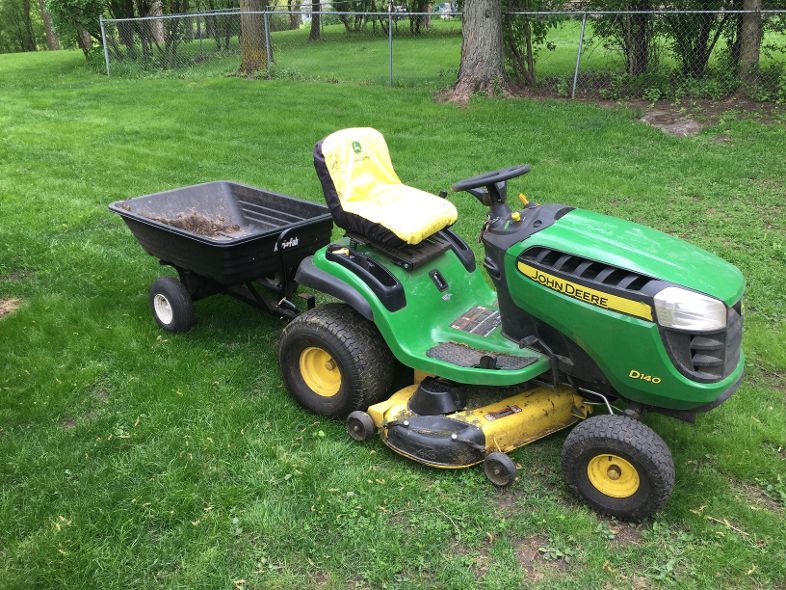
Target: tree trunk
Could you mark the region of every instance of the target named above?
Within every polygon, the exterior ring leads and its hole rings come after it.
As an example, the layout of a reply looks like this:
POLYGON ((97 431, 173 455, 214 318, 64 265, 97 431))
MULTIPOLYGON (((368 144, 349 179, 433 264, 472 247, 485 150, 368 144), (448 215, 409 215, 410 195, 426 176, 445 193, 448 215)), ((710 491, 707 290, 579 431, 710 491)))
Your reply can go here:
POLYGON ((251 78, 258 70, 267 68, 269 56, 266 51, 264 15, 258 14, 243 14, 249 12, 265 11, 266 7, 266 0, 240 0, 241 24, 241 72, 251 78))
POLYGON ((46 41, 48 50, 52 51, 61 49, 59 41, 53 30, 51 17, 45 5, 45 0, 39 0, 39 7, 46 34, 46 41))
POLYGON ((36 51, 37 47, 34 34, 31 16, 31 7, 30 0, 23 0, 22 5, 22 17, 24 30, 22 36, 22 43, 23 51, 36 51))
POLYGON ((762 24, 760 11, 762 7, 762 0, 744 0, 744 10, 757 11, 743 14, 739 41, 739 57, 738 76, 743 83, 743 87, 748 86, 747 90, 756 85, 762 35, 762 24))
MULTIPOLYGON (((152 20, 147 22, 149 22, 152 36, 156 43, 163 44, 165 40, 164 37, 164 24, 163 20, 152 20)), ((149 14, 146 16, 154 16, 158 17, 163 15, 163 9, 161 0, 156 0, 151 5, 149 14)))
POLYGON ((320 40, 321 33, 320 24, 320 9, 321 11, 320 0, 311 0, 311 24, 309 37, 309 41, 316 41, 320 40))
POLYGON ((91 35, 88 31, 82 30, 77 36, 77 43, 80 48, 83 52, 86 57, 93 45, 93 40, 91 35))
MULTIPOLYGON (((632 14, 624 17, 625 39, 626 67, 627 73, 634 76, 640 75, 648 71, 649 65, 651 26, 649 14, 632 14)), ((649 0, 638 0, 631 3, 629 9, 637 11, 645 11, 651 9, 649 0)))
POLYGON ((289 27, 291 30, 295 30, 299 28, 301 20, 301 15, 296 12, 300 10, 300 0, 287 0, 287 7, 290 12, 289 17, 289 27))
POLYGON ((445 99, 458 102, 465 102, 476 92, 484 92, 490 95, 501 93, 505 95, 510 94, 510 86, 505 74, 503 64, 503 42, 501 4, 498 0, 465 0, 463 8, 463 30, 460 68, 457 81, 453 88, 444 94, 445 99))

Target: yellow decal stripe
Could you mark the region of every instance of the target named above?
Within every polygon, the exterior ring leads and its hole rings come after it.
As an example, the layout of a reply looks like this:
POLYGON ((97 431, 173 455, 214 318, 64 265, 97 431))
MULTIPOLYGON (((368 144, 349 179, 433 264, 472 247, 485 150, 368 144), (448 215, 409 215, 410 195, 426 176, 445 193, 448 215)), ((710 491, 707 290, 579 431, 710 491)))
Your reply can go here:
POLYGON ((531 279, 551 289, 571 297, 602 308, 624 313, 652 321, 652 310, 650 305, 597 290, 565 280, 537 269, 522 262, 518 262, 518 270, 531 279))

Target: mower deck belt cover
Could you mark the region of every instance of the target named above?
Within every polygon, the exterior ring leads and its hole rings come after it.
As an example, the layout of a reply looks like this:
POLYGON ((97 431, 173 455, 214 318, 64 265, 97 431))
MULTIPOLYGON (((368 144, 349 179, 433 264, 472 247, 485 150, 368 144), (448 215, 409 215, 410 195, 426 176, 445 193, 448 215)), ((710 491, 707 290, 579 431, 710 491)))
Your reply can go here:
POLYGON ((350 128, 333 133, 317 144, 314 153, 315 167, 322 183, 325 196, 336 224, 350 231, 355 232, 388 246, 416 245, 433 234, 454 223, 457 218, 457 211, 453 204, 446 200, 402 183, 394 170, 386 143, 381 133, 371 128, 350 128))

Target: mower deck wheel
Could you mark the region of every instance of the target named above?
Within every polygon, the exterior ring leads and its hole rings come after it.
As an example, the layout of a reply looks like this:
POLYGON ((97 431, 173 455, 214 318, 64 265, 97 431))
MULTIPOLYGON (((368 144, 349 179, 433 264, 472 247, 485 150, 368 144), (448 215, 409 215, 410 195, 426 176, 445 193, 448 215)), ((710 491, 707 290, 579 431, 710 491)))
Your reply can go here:
POLYGON ((376 432, 376 428, 372 418, 367 412, 358 410, 350 413, 346 421, 347 431, 351 438, 359 442, 365 442, 371 439, 376 432))
POLYGON ((188 331, 193 325, 194 321, 193 305, 190 294, 184 285, 178 280, 172 277, 159 277, 151 286, 149 290, 149 303, 153 317, 159 326, 164 330, 175 333, 188 331))
POLYGON ((563 474, 572 492, 584 500, 597 511, 625 520, 638 521, 651 515, 663 507, 670 496, 675 482, 675 471, 672 457, 666 444, 661 437, 646 425, 630 417, 622 415, 602 415, 589 418, 575 427, 566 439, 561 453, 563 474))
POLYGON ((500 452, 492 452, 484 459, 484 471, 487 478, 495 485, 501 487, 506 487, 513 483, 517 474, 517 470, 514 462, 507 454, 500 452))
POLYGON ((393 357, 375 325, 344 304, 325 304, 300 314, 284 328, 279 344, 279 367, 287 390, 303 406, 321 415, 343 418, 355 410, 363 410, 383 399, 391 391, 394 362, 393 357))

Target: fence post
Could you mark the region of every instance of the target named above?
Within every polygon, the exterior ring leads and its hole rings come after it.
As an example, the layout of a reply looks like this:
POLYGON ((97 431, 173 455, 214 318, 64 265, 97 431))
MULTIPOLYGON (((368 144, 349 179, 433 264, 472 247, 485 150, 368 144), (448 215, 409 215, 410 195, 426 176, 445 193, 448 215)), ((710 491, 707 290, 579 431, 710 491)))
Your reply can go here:
POLYGON ((388 42, 389 48, 389 86, 392 87, 393 85, 393 51, 392 16, 393 4, 391 0, 388 5, 388 42))
POLYGON ((197 32, 199 44, 200 52, 200 58, 204 57, 203 56, 203 48, 202 29, 201 24, 200 15, 197 15, 196 18, 197 32))
POLYGON ((104 55, 105 60, 106 72, 107 76, 110 76, 110 65, 108 49, 106 39, 105 28, 103 19, 103 15, 99 15, 101 35, 104 55))
POLYGON ((266 11, 264 14, 264 24, 265 44, 267 61, 267 68, 269 72, 271 64, 273 61, 272 56, 271 45, 271 41, 269 12, 266 11))
POLYGON ((580 64, 582 52, 583 42, 585 32, 587 16, 587 12, 584 12, 580 31, 579 46, 578 44, 576 63, 573 79, 571 95, 571 99, 575 98, 576 87, 580 64))

